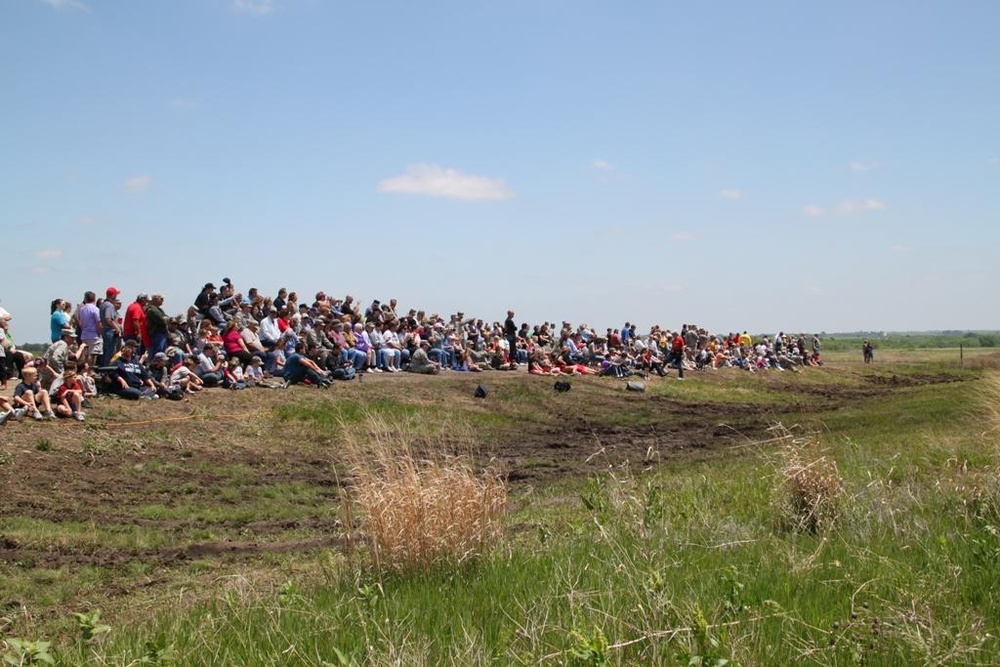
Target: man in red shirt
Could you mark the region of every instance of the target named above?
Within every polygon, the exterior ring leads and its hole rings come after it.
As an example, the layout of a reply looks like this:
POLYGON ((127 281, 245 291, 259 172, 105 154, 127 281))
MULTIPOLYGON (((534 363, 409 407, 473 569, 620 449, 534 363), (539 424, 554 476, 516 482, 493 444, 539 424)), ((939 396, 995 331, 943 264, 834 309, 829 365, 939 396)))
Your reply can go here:
POLYGON ((134 341, 137 345, 137 354, 141 355, 142 351, 149 345, 149 337, 146 325, 146 319, 145 308, 149 301, 148 295, 141 292, 126 310, 123 325, 123 341, 134 341))
POLYGON ((671 352, 668 364, 676 362, 678 370, 678 379, 684 379, 684 360, 685 340, 682 332, 678 331, 675 335, 671 342, 671 352))

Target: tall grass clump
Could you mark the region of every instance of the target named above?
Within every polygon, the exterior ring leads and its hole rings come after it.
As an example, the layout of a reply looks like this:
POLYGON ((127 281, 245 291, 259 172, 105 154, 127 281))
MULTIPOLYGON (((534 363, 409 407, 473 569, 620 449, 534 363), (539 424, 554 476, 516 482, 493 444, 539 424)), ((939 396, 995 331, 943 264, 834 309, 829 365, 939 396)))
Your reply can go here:
POLYGON ((992 434, 1000 433, 1000 373, 996 372, 989 372, 982 377, 983 389, 980 394, 980 407, 984 415, 987 433, 992 434))
POLYGON ((779 515, 779 523, 784 529, 811 534, 820 534, 832 529, 840 520, 844 483, 836 463, 829 455, 818 452, 818 445, 811 438, 796 435, 792 430, 780 424, 772 428, 784 443, 777 466, 777 485, 775 497, 779 515))
POLYGON ((977 407, 982 415, 984 425, 983 438, 992 455, 992 464, 970 472, 963 488, 963 500, 973 519, 994 527, 1000 526, 1000 471, 1000 415, 1000 373, 992 372, 982 376, 982 390, 979 394, 977 407))
MULTIPOLYGON (((459 564, 484 553, 501 539, 507 498, 506 480, 498 471, 488 468, 477 471, 472 453, 448 451, 444 433, 421 431, 408 421, 389 422, 377 415, 371 414, 361 428, 345 429, 345 453, 350 475, 349 487, 376 569, 402 572, 428 569, 439 564, 459 564)), ((453 424, 448 430, 448 440, 455 442, 453 424)))

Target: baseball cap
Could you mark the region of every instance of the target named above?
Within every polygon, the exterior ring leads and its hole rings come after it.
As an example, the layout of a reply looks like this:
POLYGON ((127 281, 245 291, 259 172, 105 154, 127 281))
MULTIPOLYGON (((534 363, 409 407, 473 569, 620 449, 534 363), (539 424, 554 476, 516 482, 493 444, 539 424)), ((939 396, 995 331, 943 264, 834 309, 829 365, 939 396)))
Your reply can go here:
POLYGON ((122 291, 113 286, 109 286, 106 291, 106 295, 109 297, 113 297, 119 295, 122 291))

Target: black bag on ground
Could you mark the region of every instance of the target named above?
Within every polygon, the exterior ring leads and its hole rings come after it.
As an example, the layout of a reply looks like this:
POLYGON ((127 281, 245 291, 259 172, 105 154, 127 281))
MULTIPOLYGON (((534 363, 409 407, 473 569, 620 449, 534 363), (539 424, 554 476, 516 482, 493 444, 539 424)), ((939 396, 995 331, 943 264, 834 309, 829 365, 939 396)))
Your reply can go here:
POLYGON ((626 390, 630 391, 639 392, 644 392, 646 388, 645 383, 636 381, 631 381, 626 384, 626 390))
POLYGON ((485 398, 487 395, 487 389, 482 384, 478 384, 474 392, 474 398, 485 398))
POLYGON ((571 386, 570 382, 563 380, 559 380, 554 383, 554 390, 558 392, 566 392, 570 390, 571 386))

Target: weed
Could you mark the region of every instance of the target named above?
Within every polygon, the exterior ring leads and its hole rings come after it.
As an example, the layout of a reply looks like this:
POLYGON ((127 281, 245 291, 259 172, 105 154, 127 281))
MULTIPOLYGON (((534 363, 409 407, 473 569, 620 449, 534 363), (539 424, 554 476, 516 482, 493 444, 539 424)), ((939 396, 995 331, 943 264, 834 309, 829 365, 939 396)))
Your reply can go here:
POLYGON ((55 661, 49 650, 52 642, 38 641, 28 641, 17 638, 10 638, 5 640, 6 651, 3 655, 4 664, 14 667, 34 665, 54 665, 55 661))
POLYGON ((374 413, 368 416, 367 433, 347 429, 345 451, 354 479, 354 497, 360 509, 377 568, 395 570, 428 569, 439 561, 458 563, 480 554, 498 540, 502 533, 501 519, 506 505, 506 482, 493 471, 475 472, 466 456, 450 456, 437 450, 427 436, 413 435, 416 431, 403 422, 390 423, 374 413))
POLYGON ((159 636, 154 640, 145 642, 143 654, 138 661, 138 665, 143 665, 165 667, 174 664, 174 649, 173 644, 168 644, 164 636, 159 636))
POLYGON ((52 447, 51 441, 43 437, 41 437, 36 440, 35 447, 36 451, 42 452, 46 452, 51 451, 52 447))
POLYGON ((723 667, 729 663, 729 659, 724 656, 724 647, 722 638, 716 636, 712 631, 712 627, 700 607, 695 607, 691 624, 693 639, 692 650, 682 651, 685 664, 693 666, 700 666, 723 667))
POLYGON ((661 522, 666 513, 665 508, 664 495, 662 486, 651 481, 648 481, 645 487, 643 514, 643 526, 648 529, 652 528, 661 522))
POLYGON ((595 514, 602 516, 607 514, 610 508, 610 501, 608 487, 607 475, 597 475, 588 479, 587 485, 581 495, 581 499, 586 509, 595 514))
POLYGON ((95 610, 89 613, 81 612, 77 612, 73 613, 73 617, 77 620, 81 641, 86 642, 91 640, 95 637, 111 631, 111 627, 105 624, 100 624, 101 610, 95 610))
POLYGON ((569 651, 570 660, 568 664, 581 667, 604 667, 608 664, 608 655, 609 647, 608 642, 604 634, 599 628, 595 627, 592 635, 588 636, 576 630, 571 634, 574 644, 569 651))

